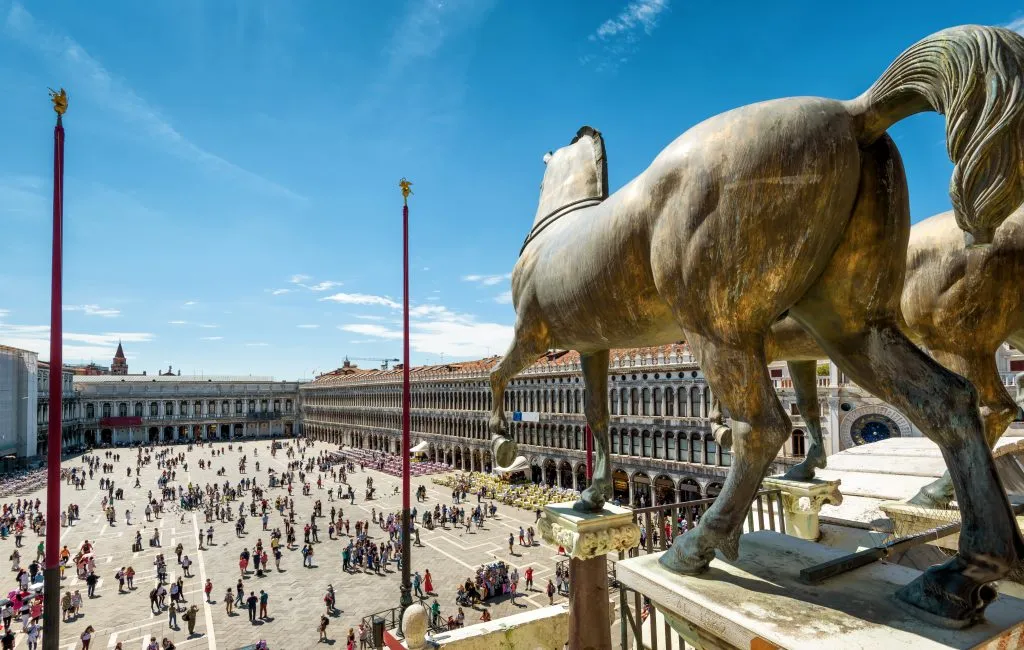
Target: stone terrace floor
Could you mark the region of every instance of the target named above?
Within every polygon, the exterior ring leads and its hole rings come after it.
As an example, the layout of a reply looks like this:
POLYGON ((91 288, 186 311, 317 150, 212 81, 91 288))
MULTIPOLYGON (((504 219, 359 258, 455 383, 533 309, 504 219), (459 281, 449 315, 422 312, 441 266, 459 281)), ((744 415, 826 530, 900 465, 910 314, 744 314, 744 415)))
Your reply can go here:
MULTIPOLYGON (((329 583, 334 585, 341 611, 328 626, 329 642, 343 644, 349 628, 357 628, 363 616, 398 605, 400 574, 393 562, 391 571, 381 575, 342 572, 341 551, 350 538, 328 540, 327 517, 318 520, 320 543, 315 545, 315 568, 302 568, 302 525, 309 519, 315 499, 320 498, 326 515, 332 505, 342 507, 354 530, 355 519, 371 520, 371 509, 389 511, 401 509, 401 496, 394 493, 401 480, 372 470, 350 472, 349 479, 357 495, 355 504, 328 501, 329 474, 322 490, 316 490, 314 471, 312 496, 304 497, 297 483, 294 495, 299 546, 291 552, 283 547, 282 569, 257 578, 251 565, 245 580, 246 590, 269 592, 268 620, 251 624, 244 607, 227 616, 223 600, 226 587, 234 587, 239 575, 238 558, 243 546, 252 549, 260 537, 269 553, 270 532, 262 532, 260 519, 247 516, 245 537, 235 537, 234 522, 215 522, 214 546, 201 552, 197 548, 198 530, 207 528, 202 514, 171 512, 149 524, 143 514, 148 490, 158 494, 156 460, 142 469, 142 488, 135 489, 125 470, 130 464, 134 471, 136 450, 120 449, 121 460, 111 474, 96 474, 81 492, 63 484, 62 504, 78 503, 82 519, 62 531, 61 541, 74 554, 86 538, 94 543, 99 581, 95 599, 87 599, 85 581, 77 578, 73 566, 66 571, 61 590, 80 590, 84 599, 83 612, 76 621, 61 624, 60 649, 81 649, 80 635, 89 624, 97 630, 90 648, 105 650, 121 642, 126 650, 144 650, 151 636, 171 639, 178 649, 236 649, 265 638, 272 650, 311 647, 317 645, 319 617, 324 610, 322 598, 329 583), (194 563, 184 583, 188 603, 200 605, 195 636, 190 638, 179 613, 179 629, 170 629, 166 611, 153 615, 147 596, 156 583, 154 559, 159 550, 147 546, 154 525, 160 528, 162 545, 172 581, 184 573, 175 561, 174 548, 179 542, 194 563), (117 522, 109 527, 99 505, 105 492, 98 489, 98 479, 105 475, 126 491, 124 501, 117 501, 117 522), (135 591, 119 594, 114 574, 120 567, 130 565, 137 571, 135 591), (367 476, 373 476, 378 498, 366 502, 362 497, 367 476), (202 588, 207 576, 213 580, 213 605, 204 603, 202 588), (131 551, 136 529, 143 529, 144 549, 140 554, 131 551), (133 526, 125 526, 124 509, 133 509, 133 526)), ((420 528, 421 547, 412 547, 413 571, 431 570, 436 595, 445 617, 457 612, 454 598, 457 587, 481 565, 499 559, 524 569, 533 565, 535 589, 511 603, 507 596, 486 604, 494 619, 549 603, 543 590, 559 559, 553 549, 540 542, 530 549, 516 544, 514 556, 508 553, 508 534, 534 524, 535 514, 500 504, 496 518, 487 519, 483 530, 471 532, 420 528)), ((272 459, 268 440, 239 443, 203 471, 197 465, 199 458, 210 459, 210 447, 194 448, 188 457, 189 472, 177 471, 178 484, 224 482, 214 472, 221 467, 227 468, 227 478, 236 483, 239 447, 248 457, 247 475, 266 487, 268 466, 283 471, 287 460, 282 450, 272 459), (257 459, 262 471, 253 471, 257 459)), ((428 503, 413 503, 420 511, 439 503, 452 503, 449 490, 431 483, 429 475, 412 481, 427 486, 428 503)), ((4 595, 16 585, 9 561, 15 538, 0 541, 0 558, 8 578, 0 583, 4 595)), ((23 539, 22 566, 27 566, 40 539, 29 530, 23 539)), ((478 622, 483 606, 465 610, 467 625, 478 622)), ((272 508, 269 529, 283 526, 282 517, 272 508)), ((379 543, 387 534, 371 522, 370 533, 379 543)), ((306 456, 331 448, 320 441, 306 456)), ((25 635, 18 632, 16 648, 27 648, 25 635)), ((80 457, 63 463, 65 467, 82 466, 80 457)), ((24 496, 46 499, 42 489, 24 496)), ((269 489, 270 501, 285 490, 269 489)), ((103 450, 97 451, 102 462, 107 462, 103 450)), ((215 443, 217 449, 227 448, 227 443, 215 443)), ((178 444, 172 453, 187 450, 178 444)))

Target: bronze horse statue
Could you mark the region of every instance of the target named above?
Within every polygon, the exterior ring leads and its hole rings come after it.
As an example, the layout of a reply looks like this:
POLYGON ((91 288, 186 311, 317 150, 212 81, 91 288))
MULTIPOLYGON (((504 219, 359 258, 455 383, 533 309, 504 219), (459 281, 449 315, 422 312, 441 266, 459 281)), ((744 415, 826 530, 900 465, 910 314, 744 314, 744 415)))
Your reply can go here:
POLYGON ((601 134, 584 126, 570 145, 548 155, 536 219, 513 271, 512 294, 517 316, 513 343, 490 376, 494 408, 489 421, 496 464, 508 466, 516 454, 502 405, 507 382, 549 348, 570 348, 580 352, 587 393, 585 412, 597 446, 592 483, 575 507, 597 512, 611 495, 607 376, 610 348, 688 341, 709 382, 731 415, 733 465, 720 495, 695 528, 677 539, 660 561, 671 570, 693 573, 704 571, 719 549, 729 560, 737 558, 741 526, 752 499, 791 428, 766 371, 766 342, 772 325, 788 313, 850 378, 902 411, 942 449, 964 517, 959 554, 899 590, 898 597, 920 615, 952 625, 971 625, 994 595, 989 583, 1004 576, 1024 554, 1024 544, 997 476, 971 385, 917 348, 900 330, 900 301, 910 225, 906 179, 898 150, 885 131, 899 120, 926 110, 945 114, 947 149, 955 166, 949 188, 957 223, 974 248, 990 246, 998 227, 1022 201, 1024 37, 1003 28, 964 26, 937 32, 905 50, 864 94, 849 101, 810 97, 779 99, 734 109, 692 127, 663 150, 643 173, 608 197, 607 166, 601 134))
MULTIPOLYGON (((996 231, 991 246, 969 249, 951 211, 927 218, 911 228, 906 265, 906 275, 901 298, 901 330, 914 341, 924 346, 939 363, 970 381, 977 390, 988 445, 992 447, 1014 419, 1018 405, 1002 383, 994 356, 1004 340, 1024 351, 1024 205, 1016 210, 996 231)), ((788 318, 774 325, 766 345, 769 360, 787 360, 799 409, 804 418, 811 442, 803 461, 790 469, 785 476, 798 480, 812 479, 816 468, 826 467, 820 422, 815 363, 824 353, 795 320, 788 318)), ((954 494, 949 471, 942 478, 923 488, 910 502, 923 506, 946 507, 954 494)), ((1016 395, 1024 408, 1024 396, 1016 395)))

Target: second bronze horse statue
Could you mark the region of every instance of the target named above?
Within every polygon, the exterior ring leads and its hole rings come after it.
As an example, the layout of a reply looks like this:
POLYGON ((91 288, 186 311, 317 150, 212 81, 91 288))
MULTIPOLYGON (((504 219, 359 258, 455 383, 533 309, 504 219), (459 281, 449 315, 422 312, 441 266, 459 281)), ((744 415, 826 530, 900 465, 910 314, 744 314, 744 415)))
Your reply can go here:
POLYGON ((508 466, 516 456, 502 405, 507 382, 549 348, 578 349, 588 395, 585 412, 597 446, 592 483, 576 507, 597 512, 611 494, 607 393, 608 349, 688 341, 712 388, 731 414, 733 464, 721 493, 695 529, 676 539, 661 561, 676 572, 704 571, 718 550, 735 560, 744 516, 762 480, 791 429, 767 372, 765 345, 771 326, 788 313, 851 379, 900 410, 942 449, 964 517, 959 554, 900 589, 897 596, 917 613, 948 625, 971 625, 995 594, 988 584, 1003 577, 1024 554, 1024 545, 996 473, 971 385, 924 354, 900 331, 899 306, 910 223, 906 178, 897 149, 885 130, 912 114, 931 110, 946 115, 947 150, 955 165, 950 190, 957 223, 973 246, 989 246, 1000 224, 1023 202, 1024 37, 1002 28, 962 26, 931 35, 904 51, 867 91, 851 101, 809 97, 782 99, 741 107, 699 123, 670 144, 643 173, 609 197, 604 144, 599 132, 584 126, 570 145, 548 155, 537 215, 512 275, 512 294, 517 316, 514 341, 491 375, 494 408, 490 420, 496 463, 508 466))

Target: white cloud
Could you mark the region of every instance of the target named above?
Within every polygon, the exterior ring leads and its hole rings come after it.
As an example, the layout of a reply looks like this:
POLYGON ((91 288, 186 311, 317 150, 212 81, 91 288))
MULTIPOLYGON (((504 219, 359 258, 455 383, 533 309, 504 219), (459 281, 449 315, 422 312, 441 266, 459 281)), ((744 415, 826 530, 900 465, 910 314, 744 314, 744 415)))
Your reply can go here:
POLYGON ((425 272, 429 272, 430 271, 430 267, 423 267, 423 269, 421 269, 425 272))
POLYGON ((316 292, 325 291, 341 285, 343 283, 332 281, 323 281, 311 286, 305 286, 309 289, 316 292))
POLYGON ((115 317, 119 316, 121 312, 119 310, 110 308, 102 308, 94 304, 89 304, 85 305, 63 305, 63 311, 75 311, 82 312, 88 316, 115 317))
POLYGON ((304 202, 305 198, 283 186, 230 162, 190 141, 153 107, 122 80, 116 77, 71 37, 60 34, 50 27, 39 22, 20 4, 13 3, 2 25, 5 32, 24 47, 60 64, 61 76, 74 80, 70 101, 75 102, 75 94, 80 93, 100 105, 108 114, 120 116, 122 122, 135 127, 158 141, 171 153, 218 173, 237 179, 268 193, 304 202))
POLYGON ((1024 35, 1024 16, 1015 19, 1005 26, 1008 29, 1015 31, 1020 34, 1024 35))
POLYGON ((362 315, 358 314, 354 317, 360 319, 374 321, 381 321, 388 320, 384 317, 375 315, 362 315))
POLYGON ((474 274, 463 276, 462 280, 468 282, 477 283, 483 286, 493 286, 511 278, 511 273, 504 273, 506 274, 488 275, 474 274))
POLYGON ((243 344, 247 347, 265 347, 269 346, 269 343, 263 342, 252 342, 243 344))
POLYGON ((503 292, 494 297, 494 301, 500 304, 512 304, 512 294, 511 289, 507 291, 503 292))
POLYGON ((301 324, 297 326, 298 328, 309 329, 315 329, 319 328, 319 324, 301 324))
MULTIPOLYGON (((478 322, 474 316, 455 312, 441 305, 418 305, 410 310, 410 345, 416 351, 431 354, 443 354, 452 358, 481 357, 504 350, 513 336, 513 327, 496 323, 478 322)), ((386 340, 401 340, 403 335, 400 327, 391 327, 374 323, 354 323, 338 326, 344 331, 386 340)))
POLYGON ((301 284, 313 278, 310 276, 303 274, 295 274, 291 276, 289 281, 294 284, 301 284))
POLYGON ((199 327, 209 329, 214 329, 219 327, 219 325, 215 324, 200 324, 199 327))
MULTIPOLYGON (((93 334, 73 332, 64 332, 62 351, 65 362, 77 362, 111 358, 118 342, 131 343, 143 343, 151 341, 153 337, 152 333, 136 332, 107 332, 99 334, 93 334)), ((33 351, 39 354, 44 360, 49 358, 50 332, 48 325, 16 325, 0 322, 0 344, 33 351)))
POLYGON ((661 16, 668 8, 669 0, 633 0, 616 16, 603 22, 594 33, 589 36, 589 41, 600 44, 602 51, 600 55, 586 55, 580 61, 585 64, 594 63, 599 71, 612 71, 619 65, 627 61, 636 50, 640 36, 652 34, 661 16))
POLYGON ((268 290, 271 294, 275 296, 290 293, 291 289, 282 288, 280 289, 268 290))
POLYGON ((184 303, 183 306, 186 307, 194 306, 196 303, 196 301, 189 300, 184 303))
POLYGON ((357 293, 338 293, 330 296, 326 296, 320 299, 320 301, 330 301, 344 304, 375 305, 385 306, 398 309, 401 305, 387 297, 357 293))
POLYGON ((204 337, 200 337, 200 340, 207 341, 218 341, 223 339, 223 337, 221 336, 208 336, 204 337))
POLYGON ((188 324, 188 322, 183 320, 173 320, 168 322, 170 323, 168 324, 175 325, 184 325, 188 324))

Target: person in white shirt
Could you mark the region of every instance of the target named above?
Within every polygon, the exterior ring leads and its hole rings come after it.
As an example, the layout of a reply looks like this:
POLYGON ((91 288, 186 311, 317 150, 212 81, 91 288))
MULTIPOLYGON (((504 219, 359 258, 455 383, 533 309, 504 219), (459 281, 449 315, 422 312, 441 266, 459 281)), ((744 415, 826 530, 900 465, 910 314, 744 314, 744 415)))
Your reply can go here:
POLYGON ((28 650, 37 650, 39 637, 41 632, 37 623, 31 623, 27 631, 26 632, 27 636, 28 650))

